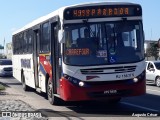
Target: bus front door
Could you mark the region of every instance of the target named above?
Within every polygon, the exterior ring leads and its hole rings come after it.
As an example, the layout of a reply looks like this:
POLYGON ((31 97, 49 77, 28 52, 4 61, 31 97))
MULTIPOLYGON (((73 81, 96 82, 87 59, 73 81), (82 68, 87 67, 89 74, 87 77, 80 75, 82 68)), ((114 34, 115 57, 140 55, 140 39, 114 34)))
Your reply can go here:
POLYGON ((51 25, 51 48, 52 64, 52 77, 53 89, 53 93, 55 94, 59 94, 59 84, 61 83, 59 83, 61 76, 61 64, 60 49, 60 43, 58 41, 58 26, 57 22, 53 23, 51 25))

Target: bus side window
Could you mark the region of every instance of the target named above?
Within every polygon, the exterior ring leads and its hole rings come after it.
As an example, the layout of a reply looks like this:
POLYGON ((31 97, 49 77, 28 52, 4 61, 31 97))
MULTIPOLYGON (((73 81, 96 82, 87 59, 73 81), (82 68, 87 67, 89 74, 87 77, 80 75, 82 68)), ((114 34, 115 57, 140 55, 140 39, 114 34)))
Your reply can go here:
POLYGON ((40 41, 40 52, 43 53, 51 51, 50 50, 50 35, 49 22, 45 22, 47 23, 42 24, 42 39, 40 41))
POLYGON ((33 35, 32 30, 29 30, 28 35, 28 46, 27 44, 28 48, 28 53, 32 53, 33 51, 33 36, 32 38, 33 35))

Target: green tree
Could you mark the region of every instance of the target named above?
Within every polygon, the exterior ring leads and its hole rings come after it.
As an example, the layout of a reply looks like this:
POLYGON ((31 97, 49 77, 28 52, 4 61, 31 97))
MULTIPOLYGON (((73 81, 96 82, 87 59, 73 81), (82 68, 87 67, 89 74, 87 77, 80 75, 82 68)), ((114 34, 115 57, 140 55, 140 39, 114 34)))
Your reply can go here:
POLYGON ((156 43, 150 43, 150 47, 148 48, 148 52, 147 50, 149 56, 153 56, 155 59, 156 61, 158 59, 159 55, 159 51, 158 44, 156 43))

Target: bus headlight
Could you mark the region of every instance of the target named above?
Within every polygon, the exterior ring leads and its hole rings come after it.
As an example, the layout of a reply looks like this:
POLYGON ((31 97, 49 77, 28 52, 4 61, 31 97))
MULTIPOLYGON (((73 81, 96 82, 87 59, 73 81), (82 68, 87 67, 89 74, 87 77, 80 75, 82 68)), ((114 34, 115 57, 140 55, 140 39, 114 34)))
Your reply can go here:
POLYGON ((72 84, 79 87, 89 87, 89 85, 84 81, 82 81, 76 78, 68 76, 69 75, 64 75, 65 80, 66 79, 72 84))
POLYGON ((83 87, 84 86, 84 82, 80 81, 82 82, 79 82, 79 86, 83 87))
POLYGON ((133 80, 135 83, 138 82, 138 78, 133 78, 133 80))
POLYGON ((137 82, 145 79, 145 71, 143 71, 140 75, 134 78, 133 77, 133 82, 136 83, 137 82))

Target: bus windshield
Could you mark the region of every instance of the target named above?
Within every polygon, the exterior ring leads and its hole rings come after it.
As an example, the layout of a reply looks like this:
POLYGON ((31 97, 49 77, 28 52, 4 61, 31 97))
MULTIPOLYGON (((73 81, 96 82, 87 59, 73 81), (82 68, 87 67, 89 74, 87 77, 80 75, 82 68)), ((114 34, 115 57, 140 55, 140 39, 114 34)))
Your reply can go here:
POLYGON ((66 41, 64 45, 64 63, 70 65, 80 66, 89 65, 99 65, 114 64, 127 63, 136 62, 144 59, 144 49, 143 51, 144 45, 143 30, 141 21, 123 21, 119 22, 109 22, 93 23, 73 24, 65 25, 64 30, 65 28, 65 39, 66 41))

